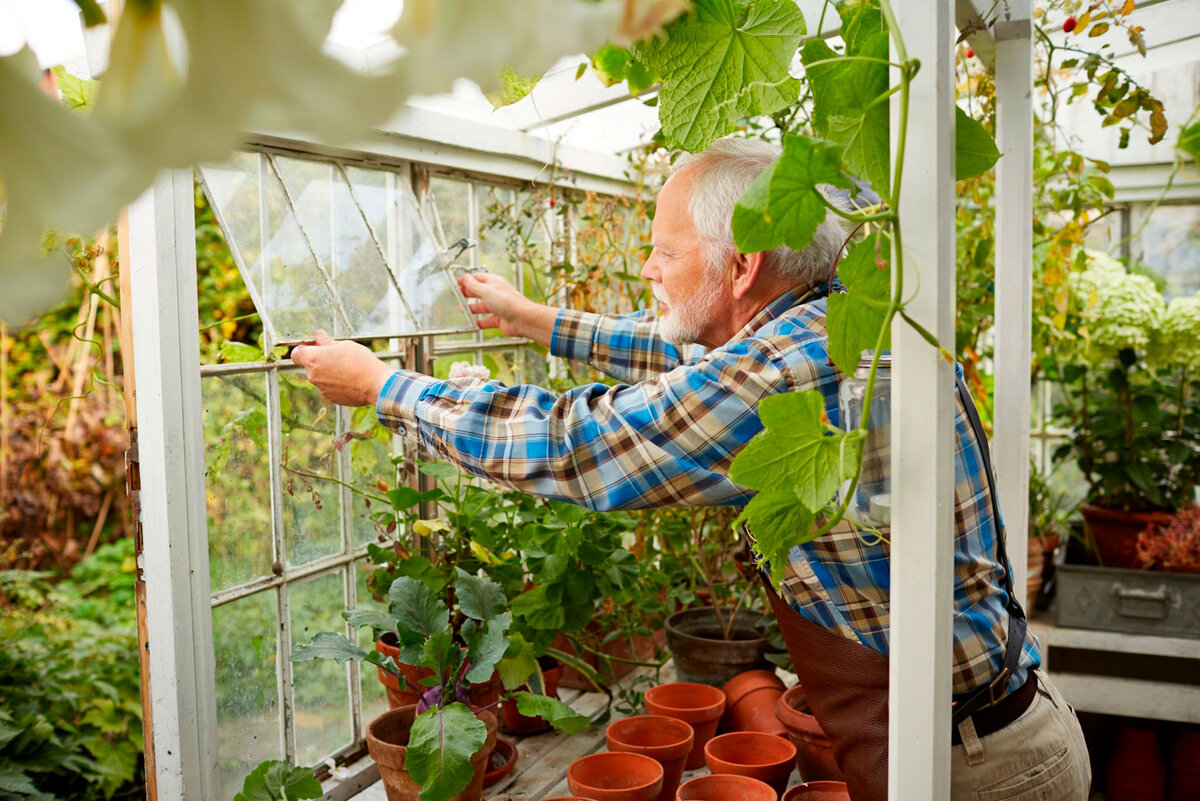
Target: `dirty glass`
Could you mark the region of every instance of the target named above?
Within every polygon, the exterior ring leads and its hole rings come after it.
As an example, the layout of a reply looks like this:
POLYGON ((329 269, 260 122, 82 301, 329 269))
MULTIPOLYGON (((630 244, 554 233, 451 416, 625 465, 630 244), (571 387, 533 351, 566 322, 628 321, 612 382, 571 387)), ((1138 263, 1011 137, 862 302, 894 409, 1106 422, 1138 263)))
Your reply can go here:
POLYGON ((283 519, 287 559, 290 565, 301 565, 341 551, 340 505, 341 491, 334 479, 339 478, 335 444, 335 407, 321 397, 300 371, 280 371, 280 402, 282 427, 283 519))
MULTIPOLYGON (((294 714, 297 764, 313 764, 351 742, 352 736, 348 693, 349 666, 322 659, 293 663, 294 692, 294 714)), ((293 646, 310 642, 316 633, 326 631, 345 632, 345 624, 340 612, 346 607, 343 568, 336 571, 289 585, 289 606, 293 646)))

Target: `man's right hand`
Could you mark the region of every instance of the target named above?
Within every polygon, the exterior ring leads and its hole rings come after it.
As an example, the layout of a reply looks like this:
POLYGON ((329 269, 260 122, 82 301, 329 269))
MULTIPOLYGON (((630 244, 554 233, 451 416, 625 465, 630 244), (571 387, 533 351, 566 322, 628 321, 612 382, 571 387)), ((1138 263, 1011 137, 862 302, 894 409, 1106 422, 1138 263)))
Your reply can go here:
POLYGON ((507 336, 519 336, 531 339, 545 346, 549 346, 557 314, 556 309, 533 302, 524 296, 504 278, 484 272, 464 274, 457 280, 465 297, 478 300, 468 305, 472 313, 483 316, 477 322, 480 328, 498 328, 507 336))

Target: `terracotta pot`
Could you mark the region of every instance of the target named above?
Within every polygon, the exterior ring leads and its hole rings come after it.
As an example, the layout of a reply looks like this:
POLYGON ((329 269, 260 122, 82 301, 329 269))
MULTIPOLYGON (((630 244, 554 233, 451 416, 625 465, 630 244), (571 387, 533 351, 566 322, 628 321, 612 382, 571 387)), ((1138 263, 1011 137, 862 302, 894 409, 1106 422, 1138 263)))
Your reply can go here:
POLYGON ((656 760, 642 754, 618 752, 600 752, 583 757, 571 763, 567 771, 567 782, 570 793, 599 801, 650 801, 658 796, 662 786, 663 768, 656 760))
POLYGON ((483 783, 483 787, 489 787, 497 783, 513 770, 519 758, 519 753, 515 744, 502 737, 497 737, 492 751, 486 764, 483 783))
POLYGON ((777 793, 782 793, 786 787, 794 766, 796 747, 786 739, 761 732, 732 732, 714 737, 705 745, 705 758, 707 766, 712 774, 736 774, 758 779, 773 787, 777 793))
POLYGON ((676 796, 677 801, 776 801, 778 796, 775 790, 768 785, 756 779, 732 774, 698 776, 680 786, 676 796))
POLYGON ((809 782, 821 780, 843 781, 844 779, 835 759, 831 742, 811 712, 802 686, 798 685, 783 693, 776 703, 775 714, 787 730, 788 737, 796 749, 796 766, 804 780, 809 782))
MULTIPOLYGON (((758 613, 745 610, 738 611, 731 629, 731 639, 724 639, 721 623, 712 607, 684 609, 666 618, 665 627, 667 643, 672 653, 677 676, 682 681, 705 683, 720 687, 739 673, 755 669, 766 669, 771 666, 765 659, 767 644, 757 625, 767 619, 758 613)), ((730 610, 722 610, 722 620, 728 615, 730 610)))
POLYGON ((1169 790, 1168 801, 1191 801, 1200 798, 1200 727, 1183 727, 1179 729, 1171 754, 1168 784, 1169 790))
MULTIPOLYGON (((392 657, 409 687, 421 686, 418 682, 434 674, 431 670, 399 663, 399 649, 395 642, 395 635, 389 633, 375 643, 375 650, 383 655, 392 657)), ((394 709, 418 703, 420 694, 407 689, 401 689, 398 678, 376 665, 380 681, 384 685, 389 707, 394 709)), ((470 685, 468 695, 471 703, 476 709, 490 706, 498 700, 503 684, 497 671, 488 681, 470 685)))
POLYGON ((725 706, 725 694, 718 689, 709 685, 686 682, 677 682, 657 686, 647 690, 644 696, 644 704, 648 714, 672 717, 689 723, 694 731, 694 739, 692 749, 685 763, 686 771, 704 766, 704 746, 714 735, 725 706))
POLYGON ((846 783, 833 781, 815 781, 794 786, 788 789, 780 801, 852 801, 846 783))
POLYGON ((692 749, 695 735, 690 724, 678 719, 665 716, 645 715, 628 717, 611 723, 606 730, 606 741, 609 752, 624 752, 641 754, 656 760, 663 768, 663 783, 658 797, 659 801, 669 801, 674 798, 684 769, 685 762, 692 749))
POLYGON ((1150 727, 1129 724, 1123 726, 1118 733, 1117 740, 1107 765, 1104 794, 1106 801, 1163 801, 1166 791, 1166 768, 1159 750, 1159 743, 1156 730, 1150 727))
POLYGON ((1103 567, 1139 568, 1136 555, 1136 541, 1138 535, 1149 523, 1168 524, 1174 516, 1167 512, 1133 512, 1090 505, 1081 508, 1088 537, 1095 544, 1103 567))
MULTIPOLYGON (((405 767, 409 734, 416 715, 416 706, 414 704, 386 712, 375 719, 367 727, 367 742, 369 753, 378 766, 388 801, 418 801, 421 788, 415 783, 405 767)), ((470 758, 475 774, 466 789, 452 797, 449 801, 477 801, 481 798, 485 771, 489 756, 496 740, 497 722, 496 716, 490 711, 476 713, 487 726, 487 738, 484 745, 470 758)))
POLYGON ((754 670, 741 673, 728 681, 722 689, 726 697, 726 710, 722 723, 723 731, 756 731, 786 737, 786 730, 774 713, 776 702, 786 688, 781 679, 772 670, 754 670))
MULTIPOLYGON (((507 700, 501 701, 501 730, 510 733, 524 735, 530 735, 544 732, 551 728, 549 723, 541 717, 529 717, 521 714, 518 710, 516 700, 507 700)), ((557 689, 564 669, 555 660, 554 667, 543 669, 543 678, 545 686, 545 694, 550 697, 557 697, 557 689)))
POLYGON ((551 798, 545 799, 543 801, 595 801, 597 800, 578 796, 560 796, 551 798))
POLYGON ((1047 566, 1052 563, 1053 555, 1059 544, 1059 536, 1056 534, 1045 537, 1033 536, 1028 537, 1027 576, 1027 593, 1028 605, 1031 609, 1036 601, 1044 581, 1047 566))

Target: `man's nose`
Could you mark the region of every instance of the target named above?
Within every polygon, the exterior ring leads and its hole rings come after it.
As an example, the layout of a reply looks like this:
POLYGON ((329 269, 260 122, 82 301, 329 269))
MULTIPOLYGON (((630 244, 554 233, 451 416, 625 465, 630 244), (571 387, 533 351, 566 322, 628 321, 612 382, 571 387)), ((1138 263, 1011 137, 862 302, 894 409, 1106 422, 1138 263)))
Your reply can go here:
POLYGON ((640 275, 644 280, 651 281, 656 281, 659 277, 656 264, 656 258, 653 250, 642 266, 640 275))

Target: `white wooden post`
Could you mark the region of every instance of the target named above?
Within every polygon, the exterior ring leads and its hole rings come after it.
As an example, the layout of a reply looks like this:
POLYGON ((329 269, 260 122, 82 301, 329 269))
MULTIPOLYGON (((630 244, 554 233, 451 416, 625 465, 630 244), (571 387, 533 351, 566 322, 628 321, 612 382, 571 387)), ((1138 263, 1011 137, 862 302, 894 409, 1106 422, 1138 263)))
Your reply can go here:
MULTIPOLYGON (((1010 20, 1000 19, 995 26, 996 62, 997 142, 1003 158, 997 163, 995 310, 996 320, 994 428, 993 445, 1001 511, 1006 525, 1008 554, 1013 565, 1014 585, 1023 598, 1027 569, 1030 400, 1032 243, 1032 183, 1033 157, 1031 0, 1009 0, 1010 20)), ((1033 599, 1026 599, 1027 610, 1033 599)))
POLYGON ((162 172, 151 188, 129 207, 129 251, 125 268, 131 271, 133 332, 138 412, 141 491, 139 524, 143 545, 138 567, 146 581, 149 679, 154 728, 154 760, 159 798, 198 801, 217 798, 215 779, 216 745, 215 694, 206 521, 199 353, 193 181, 191 170, 162 172))
MULTIPOLYGON (((898 317, 892 328, 892 477, 889 798, 947 801, 949 792, 953 510, 953 418, 955 394, 952 365, 898 317)), ((898 200, 903 234, 904 284, 908 313, 950 348, 954 340, 955 256, 954 168, 955 138, 953 48, 954 0, 901 0, 893 5, 909 58, 919 59, 921 66, 911 86, 903 186, 898 200)), ((893 151, 900 126, 899 94, 892 99, 893 151)))

